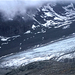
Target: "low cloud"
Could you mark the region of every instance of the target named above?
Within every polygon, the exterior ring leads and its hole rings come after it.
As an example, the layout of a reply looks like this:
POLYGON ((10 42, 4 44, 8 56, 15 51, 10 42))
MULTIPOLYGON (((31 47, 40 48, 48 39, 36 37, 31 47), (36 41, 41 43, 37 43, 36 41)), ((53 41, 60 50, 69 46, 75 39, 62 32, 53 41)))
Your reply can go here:
MULTIPOLYGON (((12 18, 16 16, 17 14, 21 14, 21 15, 25 14, 27 8, 35 7, 39 6, 48 1, 51 1, 52 0, 5 0, 0 0, 0 11, 2 14, 4 18, 12 18)), ((53 0, 52 1, 57 2, 57 0, 55 0, 53 0)), ((60 1, 62 0, 58 0, 59 2, 60 1)), ((64 1, 66 0, 63 0, 64 1)), ((68 1, 70 0, 67 0, 68 1)))

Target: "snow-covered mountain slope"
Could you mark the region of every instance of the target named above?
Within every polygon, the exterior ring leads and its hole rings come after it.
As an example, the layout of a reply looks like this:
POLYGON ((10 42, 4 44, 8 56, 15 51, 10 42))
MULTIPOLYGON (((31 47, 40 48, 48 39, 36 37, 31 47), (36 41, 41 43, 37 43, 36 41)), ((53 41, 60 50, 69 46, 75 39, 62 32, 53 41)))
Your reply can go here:
MULTIPOLYGON (((67 6, 63 6, 59 4, 58 4, 54 6, 50 6, 52 5, 48 4, 44 6, 40 9, 38 10, 39 12, 40 13, 36 15, 33 19, 36 21, 37 21, 38 24, 45 27, 52 28, 53 27, 54 28, 58 28, 62 27, 62 29, 64 29, 69 28, 73 21, 75 21, 75 9, 73 4, 71 2, 71 4, 67 6), (39 17, 39 18, 38 19, 38 17, 39 17)), ((33 26, 34 26, 34 25, 33 24, 33 26)))
POLYGON ((62 27, 62 29, 66 29, 71 27, 70 26, 75 20, 75 4, 71 3, 67 4, 53 4, 53 5, 50 3, 48 3, 38 8, 34 9, 35 8, 28 9, 27 14, 26 12, 25 16, 17 16, 16 18, 12 19, 8 18, 10 19, 8 21, 4 21, 2 20, 2 16, 0 16, 0 21, 1 19, 0 26, 0 31, 3 31, 2 33, 0 32, 0 35, 6 36, 10 36, 22 34, 25 32, 29 31, 30 30, 32 32, 37 32, 35 33, 41 32, 39 33, 45 33, 41 30, 44 29, 47 31, 44 32, 48 31, 46 29, 47 28, 51 28, 49 29, 54 28, 58 28, 62 27), (37 31, 35 30, 39 29, 40 27, 40 31, 39 30, 37 31), (29 19, 30 17, 30 21, 29 19))
POLYGON ((3 21, 1 16, 0 18, 0 54, 1 52, 0 56, 6 55, 12 53, 24 50, 33 46, 38 45, 36 44, 46 43, 50 41, 58 39, 75 33, 75 25, 74 27, 75 21, 75 4, 71 3, 67 4, 54 4, 49 3, 45 4, 41 7, 34 9, 28 9, 28 10, 25 17, 23 16, 18 16, 14 19, 10 19, 7 21, 3 21), (7 49, 8 51, 5 50, 7 49), (36 15, 35 13, 36 11, 36 15), (26 19, 27 17, 27 21, 26 19))

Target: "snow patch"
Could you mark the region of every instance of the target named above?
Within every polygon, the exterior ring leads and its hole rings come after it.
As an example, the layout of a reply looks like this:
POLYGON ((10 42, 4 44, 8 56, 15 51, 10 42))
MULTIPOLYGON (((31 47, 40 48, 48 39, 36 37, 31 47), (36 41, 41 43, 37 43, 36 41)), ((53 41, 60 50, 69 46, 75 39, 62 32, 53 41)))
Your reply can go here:
POLYGON ((44 12, 46 16, 50 17, 54 17, 53 16, 50 12, 44 12))
POLYGON ((29 30, 23 34, 28 34, 32 32, 29 30))
POLYGON ((36 26, 34 25, 32 25, 32 29, 35 30, 36 26))

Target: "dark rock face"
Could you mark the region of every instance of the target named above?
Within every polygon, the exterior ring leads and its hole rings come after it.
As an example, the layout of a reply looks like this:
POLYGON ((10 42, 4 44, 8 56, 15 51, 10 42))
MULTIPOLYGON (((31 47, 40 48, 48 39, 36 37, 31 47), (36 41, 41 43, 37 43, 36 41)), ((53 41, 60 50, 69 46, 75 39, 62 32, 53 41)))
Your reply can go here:
POLYGON ((65 10, 62 8, 62 4, 58 4, 53 8, 55 12, 61 15, 65 14, 65 10))
POLYGON ((6 37, 11 36, 18 35, 22 34, 28 30, 29 30, 31 25, 32 25, 33 21, 30 21, 26 22, 20 17, 16 18, 16 19, 12 21, 8 20, 10 21, 0 21, 0 35, 3 36, 8 36, 6 37))

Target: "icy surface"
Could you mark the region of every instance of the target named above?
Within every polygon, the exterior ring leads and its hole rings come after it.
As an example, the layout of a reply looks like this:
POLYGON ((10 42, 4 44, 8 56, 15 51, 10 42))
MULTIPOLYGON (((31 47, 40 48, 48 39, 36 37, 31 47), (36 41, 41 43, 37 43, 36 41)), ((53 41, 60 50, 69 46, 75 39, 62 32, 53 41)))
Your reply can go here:
POLYGON ((0 58, 0 67, 4 68, 5 67, 16 67, 14 68, 21 66, 19 65, 24 65, 28 64, 32 62, 46 60, 48 60, 52 58, 56 58, 53 60, 60 61, 61 59, 70 58, 74 58, 75 56, 75 52, 74 54, 75 48, 75 36, 74 36, 70 38, 69 38, 59 41, 57 41, 51 44, 49 44, 39 47, 39 46, 38 44, 37 48, 30 49, 26 51, 22 51, 22 52, 10 55, 3 57, 0 58))

